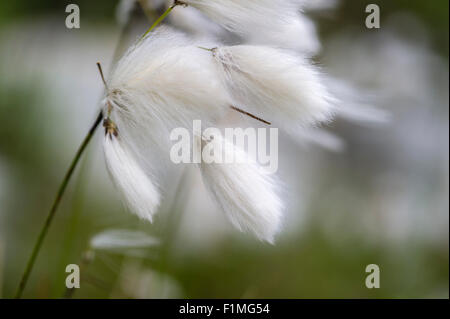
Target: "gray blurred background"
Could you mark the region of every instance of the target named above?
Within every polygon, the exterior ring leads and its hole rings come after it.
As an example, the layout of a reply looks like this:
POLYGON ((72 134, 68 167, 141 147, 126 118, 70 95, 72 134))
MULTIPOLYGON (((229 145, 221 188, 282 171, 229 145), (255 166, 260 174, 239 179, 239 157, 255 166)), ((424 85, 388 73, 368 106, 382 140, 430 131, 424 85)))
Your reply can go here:
MULTIPOLYGON (((69 296, 65 290, 66 264, 74 263, 82 266, 82 285, 71 297, 76 298, 433 298, 449 298, 449 196, 449 136, 448 1, 361 1, 345 0, 335 8, 310 14, 320 30, 322 50, 315 60, 326 73, 351 85, 363 98, 361 103, 369 103, 390 116, 383 124, 338 120, 326 128, 346 141, 342 152, 331 152, 312 145, 300 146, 283 136, 280 148, 280 176, 286 186, 284 191, 288 208, 284 229, 273 247, 234 230, 206 194, 197 172, 191 169, 180 183, 175 180, 153 225, 140 221, 122 205, 105 169, 99 133, 91 145, 72 181, 40 254, 24 296, 31 298, 58 298, 69 296), (376 2, 382 10, 381 30, 365 28, 365 6, 376 2), (365 266, 376 263, 381 269, 381 289, 365 288, 365 266)), ((116 19, 117 1, 74 1, 81 8, 81 28, 70 30, 65 27, 65 6, 72 2, 51 0, 31 1, 0 1, 0 297, 11 298, 60 182, 80 142, 95 118, 103 88, 95 64, 99 60, 107 70, 123 29, 116 19)), ((122 41, 122 49, 150 24, 139 11, 122 41)))

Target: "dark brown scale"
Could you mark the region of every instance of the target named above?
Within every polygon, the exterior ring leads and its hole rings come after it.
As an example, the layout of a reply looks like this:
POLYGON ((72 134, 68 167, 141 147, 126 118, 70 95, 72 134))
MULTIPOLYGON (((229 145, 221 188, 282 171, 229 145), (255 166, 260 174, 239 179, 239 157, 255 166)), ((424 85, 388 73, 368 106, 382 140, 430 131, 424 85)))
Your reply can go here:
POLYGON ((118 129, 115 123, 109 118, 105 118, 103 122, 103 126, 105 129, 105 136, 109 135, 110 139, 112 139, 112 136, 117 137, 118 135, 118 129))

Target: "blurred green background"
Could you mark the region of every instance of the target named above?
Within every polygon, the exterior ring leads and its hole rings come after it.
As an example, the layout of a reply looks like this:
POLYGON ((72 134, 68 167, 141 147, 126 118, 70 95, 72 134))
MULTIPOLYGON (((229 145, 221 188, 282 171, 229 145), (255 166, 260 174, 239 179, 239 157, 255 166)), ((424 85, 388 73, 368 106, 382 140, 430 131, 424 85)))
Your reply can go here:
MULTIPOLYGON (((274 246, 261 243, 232 229, 205 194, 196 172, 190 169, 178 188, 176 181, 153 225, 138 220, 123 207, 105 171, 99 133, 91 145, 68 189, 33 271, 24 296, 30 298, 60 298, 67 295, 65 265, 74 263, 82 266, 82 285, 70 296, 74 298, 423 298, 449 298, 448 227, 448 1, 359 1, 345 0, 335 9, 311 15, 318 24, 323 47, 322 53, 316 59, 327 72, 374 94, 373 104, 392 113, 390 122, 381 126, 365 126, 339 120, 329 128, 348 143, 344 152, 334 153, 311 147, 302 148, 286 138, 281 146, 280 175, 286 182, 288 209, 285 228, 274 246), (109 229, 125 229, 159 239, 159 244, 133 248, 92 246, 91 238, 109 229), (365 8, 368 3, 378 3, 382 11, 381 30, 369 30, 364 27, 365 8), (381 289, 365 288, 365 266, 376 263, 381 269, 381 289)), ((0 297, 11 298, 61 179, 79 143, 95 117, 103 89, 94 63, 101 60, 106 70, 122 31, 116 20, 116 1, 26 1, 0 1, 0 297), (81 29, 65 29, 65 6, 73 2, 81 8, 81 29)), ((131 41, 149 23, 142 17, 138 17, 126 41, 131 41)))

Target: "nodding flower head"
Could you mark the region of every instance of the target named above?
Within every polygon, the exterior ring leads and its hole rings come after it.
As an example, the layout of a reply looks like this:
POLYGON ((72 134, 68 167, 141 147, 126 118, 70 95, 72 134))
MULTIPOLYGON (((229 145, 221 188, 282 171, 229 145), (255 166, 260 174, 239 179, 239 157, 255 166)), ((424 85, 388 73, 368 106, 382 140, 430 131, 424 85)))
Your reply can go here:
POLYGON ((269 47, 249 45, 239 45, 235 46, 224 46, 213 49, 212 55, 218 68, 220 76, 227 85, 231 95, 238 103, 263 116, 272 119, 275 125, 286 127, 288 131, 319 124, 330 120, 334 112, 334 100, 328 90, 323 83, 322 74, 305 58, 300 57, 286 51, 269 47))
POLYGON ((226 29, 243 37, 245 40, 255 44, 270 44, 279 47, 297 50, 307 53, 316 54, 320 48, 316 28, 313 22, 300 11, 307 5, 304 0, 190 0, 182 0, 188 5, 193 7, 201 12, 212 20, 226 29))
MULTIPOLYGON (((195 119, 209 126, 217 125, 219 120, 230 110, 237 110, 256 119, 248 110, 268 119, 274 119, 274 124, 292 130, 329 120, 333 109, 328 92, 321 82, 320 73, 305 60, 281 50, 263 46, 243 45, 226 47, 191 39, 169 28, 160 28, 133 45, 117 64, 106 86, 106 97, 103 111, 105 115, 104 124, 105 132, 104 147, 107 166, 114 183, 123 195, 128 207, 140 217, 151 221, 158 207, 164 189, 161 176, 167 168, 162 162, 169 162, 167 157, 170 153, 170 132, 175 128, 192 129, 195 119)), ((284 204, 278 195, 279 183, 255 162, 246 161, 246 164, 200 164, 205 184, 230 220, 239 230, 251 232, 259 238, 271 242, 279 229, 284 204)), ((246 6, 247 1, 210 1, 190 0, 185 2, 200 8, 230 6, 246 6)), ((244 151, 237 151, 243 159, 248 156, 244 151)), ((202 145, 218 142, 204 140, 202 145)), ((249 5, 256 5, 258 1, 248 1, 249 5)), ((233 148, 226 142, 228 152, 233 148)))

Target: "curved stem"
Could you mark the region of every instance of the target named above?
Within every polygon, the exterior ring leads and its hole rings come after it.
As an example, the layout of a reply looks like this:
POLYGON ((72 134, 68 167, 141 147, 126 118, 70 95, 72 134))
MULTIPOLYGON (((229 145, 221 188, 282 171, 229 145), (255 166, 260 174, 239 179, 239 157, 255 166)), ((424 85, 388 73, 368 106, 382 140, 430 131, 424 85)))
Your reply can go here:
POLYGON ((58 190, 57 194, 50 211, 47 217, 43 227, 36 242, 31 255, 28 261, 27 265, 20 282, 19 286, 15 295, 16 299, 21 297, 38 254, 42 245, 44 239, 49 229, 51 223, 55 215, 57 209, 67 187, 69 181, 83 153, 88 145, 101 121, 103 117, 102 113, 100 113, 79 148, 58 190))
POLYGON ((167 9, 152 25, 146 32, 142 35, 141 40, 144 38, 154 29, 165 19, 176 6, 180 5, 184 5, 182 2, 176 1, 175 0, 174 4, 167 9))
MULTIPOLYGON (((103 118, 103 113, 101 110, 96 120, 81 144, 59 188, 55 199, 41 231, 33 249, 30 257, 28 261, 17 290, 14 297, 15 299, 21 298, 31 272, 35 263, 37 257, 55 214, 61 200, 64 194, 68 184, 82 155, 92 138, 103 118)), ((157 25, 161 23, 174 8, 179 5, 186 5, 179 0, 175 0, 173 5, 164 12, 153 24, 146 32, 141 39, 148 35, 157 25)))

